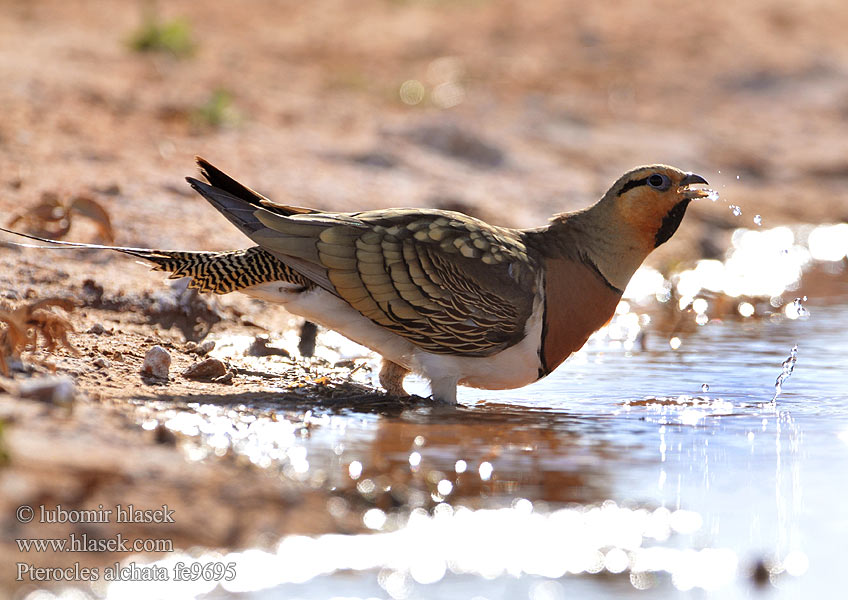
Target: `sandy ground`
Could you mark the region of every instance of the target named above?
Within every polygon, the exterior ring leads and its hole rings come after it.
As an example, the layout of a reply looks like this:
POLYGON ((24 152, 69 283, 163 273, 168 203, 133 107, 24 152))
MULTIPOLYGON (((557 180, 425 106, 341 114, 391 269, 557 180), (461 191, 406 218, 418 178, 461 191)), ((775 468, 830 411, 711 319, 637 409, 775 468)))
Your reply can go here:
MULTIPOLYGON (((541 225, 550 214, 588 205, 628 168, 653 161, 673 164, 705 176, 725 201, 694 205, 679 234, 649 260, 664 272, 727 248, 730 232, 761 214, 765 225, 848 221, 844 191, 848 170, 848 10, 835 1, 686 4, 662 0, 626 3, 439 1, 160 2, 159 19, 184 18, 196 48, 190 57, 132 51, 127 42, 142 25, 145 2, 7 1, 0 13, 0 221, 31 215, 31 208, 50 195, 69 206, 76 197, 90 198, 106 210, 120 245, 191 249, 243 248, 247 241, 184 183, 197 153, 275 200, 325 209, 348 210, 394 206, 430 206, 462 210, 506 226, 541 225), (216 91, 231 99, 218 109, 209 108, 216 91), (742 217, 732 215, 728 203, 742 207, 742 217)), ((74 299, 72 344, 80 351, 26 354, 27 370, 0 380, 3 464, 0 474, 0 518, 3 591, 16 589, 9 566, 16 559, 15 536, 41 534, 14 521, 14 507, 23 504, 169 504, 185 515, 171 535, 179 546, 244 547, 294 532, 316 533, 339 530, 325 509, 326 491, 308 489, 227 458, 188 463, 171 433, 139 428, 138 407, 154 401, 195 402, 269 401, 281 395, 267 387, 268 373, 307 388, 306 398, 325 399, 344 374, 324 364, 275 357, 277 368, 240 371, 232 384, 189 381, 178 375, 198 358, 185 343, 209 333, 276 334, 299 324, 282 311, 244 298, 188 299, 184 313, 160 275, 119 256, 77 251, 52 252, 0 246, 0 290, 10 307, 53 295, 74 299), (71 407, 20 398, 20 385, 52 368, 75 381, 77 396, 71 407), (146 350, 155 343, 170 349, 174 362, 167 385, 143 379, 138 372, 146 350)), ((95 221, 73 213, 65 240, 101 241, 95 221)), ((95 555, 83 560, 108 563, 112 556, 95 555)))

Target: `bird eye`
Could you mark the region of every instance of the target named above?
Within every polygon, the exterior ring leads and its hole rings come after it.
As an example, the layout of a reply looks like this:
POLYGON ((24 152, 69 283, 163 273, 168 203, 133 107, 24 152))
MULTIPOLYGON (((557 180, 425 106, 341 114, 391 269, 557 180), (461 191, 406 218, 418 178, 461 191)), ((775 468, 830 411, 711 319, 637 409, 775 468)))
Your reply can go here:
POLYGON ((671 183, 669 178, 663 174, 655 173, 648 177, 647 182, 649 186, 655 189, 662 191, 669 189, 671 183))

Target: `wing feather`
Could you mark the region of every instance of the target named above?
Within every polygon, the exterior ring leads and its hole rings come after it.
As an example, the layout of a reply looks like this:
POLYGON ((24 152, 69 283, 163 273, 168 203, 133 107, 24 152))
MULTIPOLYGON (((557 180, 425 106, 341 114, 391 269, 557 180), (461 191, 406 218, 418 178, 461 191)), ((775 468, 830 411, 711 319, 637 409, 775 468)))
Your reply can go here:
POLYGON ((408 339, 420 347, 439 353, 463 353, 474 356, 487 356, 522 340, 538 284, 536 277, 537 258, 524 244, 518 232, 492 227, 480 221, 442 211, 399 210, 351 214, 330 213, 286 215, 272 214, 259 207, 255 215, 264 227, 251 236, 267 250, 321 286, 340 297, 368 318, 408 339))

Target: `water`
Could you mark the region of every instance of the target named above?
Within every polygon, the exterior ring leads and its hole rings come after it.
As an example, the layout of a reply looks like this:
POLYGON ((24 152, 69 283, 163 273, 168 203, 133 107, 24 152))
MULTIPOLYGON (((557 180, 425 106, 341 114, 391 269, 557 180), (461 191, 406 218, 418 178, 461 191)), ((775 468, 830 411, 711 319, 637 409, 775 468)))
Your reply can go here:
POLYGON ((774 403, 780 395, 782 391, 782 387, 786 380, 791 376, 794 371, 795 365, 797 361, 797 354, 798 348, 796 344, 791 350, 789 356, 782 364, 782 371, 778 376, 775 382, 775 390, 772 402, 774 403))
MULTIPOLYGON (((96 591, 110 598, 194 597, 215 590, 213 597, 268 598, 463 598, 512 599, 636 597, 649 588, 653 597, 679 597, 683 590, 714 598, 746 598, 766 587, 774 598, 827 596, 840 587, 848 520, 844 499, 848 490, 848 391, 843 383, 848 354, 845 268, 848 224, 735 231, 725 260, 701 260, 667 278, 654 269, 642 269, 631 282, 611 324, 550 377, 524 389, 500 392, 461 389, 459 407, 369 399, 320 401, 285 389, 286 382, 267 376, 269 389, 279 388, 281 397, 254 404, 223 395, 214 404, 144 403, 137 408, 140 426, 153 430, 161 424, 178 433, 188 460, 239 460, 283 480, 312 512, 304 511, 296 529, 312 535, 286 536, 269 546, 222 555, 202 548, 168 556, 159 564, 233 562, 234 580, 111 584, 96 591), (799 289, 832 302, 807 305, 799 289)), ((344 359, 357 359, 344 376, 360 384, 375 383, 376 363, 333 333, 321 333, 318 353, 331 364, 344 359)), ((274 371, 271 361, 242 355, 254 339, 235 336, 220 340, 214 352, 252 371, 274 371)), ((412 380, 407 390, 426 395, 426 385, 412 380)))
MULTIPOLYGON (((842 571, 848 532, 848 391, 843 380, 848 361, 848 306, 815 306, 813 319, 715 320, 690 332, 677 332, 678 350, 661 337, 647 338, 641 351, 598 338, 548 378, 523 389, 501 392, 461 389, 459 409, 423 403, 398 410, 284 406, 240 407, 241 418, 228 406, 201 406, 168 426, 197 433, 187 451, 226 447, 326 498, 327 510, 348 534, 283 538, 274 549, 207 555, 203 560, 236 562, 238 578, 220 585, 241 598, 486 598, 490 599, 637 596, 650 587, 653 597, 678 597, 681 590, 697 589, 714 598, 748 598, 759 584, 771 590, 769 598, 828 597, 844 586, 842 571)), ((111 584, 106 595, 114 598, 195 595, 215 587, 202 582, 141 585, 111 584)))

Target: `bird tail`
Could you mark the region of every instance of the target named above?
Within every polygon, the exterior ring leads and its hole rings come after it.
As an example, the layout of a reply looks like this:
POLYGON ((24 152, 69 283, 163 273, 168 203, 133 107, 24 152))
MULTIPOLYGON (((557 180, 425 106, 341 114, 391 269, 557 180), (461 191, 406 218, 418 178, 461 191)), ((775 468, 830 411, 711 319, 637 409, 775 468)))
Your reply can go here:
POLYGON ((177 251, 115 246, 53 240, 11 230, 0 227, 1 231, 41 242, 50 245, 40 245, 13 243, 19 246, 47 249, 86 249, 115 251, 141 259, 153 264, 152 270, 168 272, 170 279, 191 278, 189 286, 203 292, 222 294, 238 291, 263 283, 278 281, 295 285, 302 289, 308 289, 313 286, 307 279, 258 246, 240 250, 221 252, 195 251, 177 251))
POLYGON ((238 182, 201 157, 196 155, 195 159, 202 175, 207 181, 209 185, 192 178, 186 178, 192 186, 203 195, 195 185, 196 182, 207 188, 211 187, 250 204, 256 207, 261 207, 283 216, 289 216, 297 214, 313 214, 321 211, 313 209, 275 203, 257 192, 238 182))
POLYGON ((319 212, 313 209, 277 204, 234 180, 201 157, 196 157, 197 163, 206 182, 190 177, 185 178, 191 187, 206 199, 240 230, 249 237, 258 230, 265 227, 255 215, 256 209, 264 209, 275 214, 286 217, 299 214, 313 214, 319 212))

